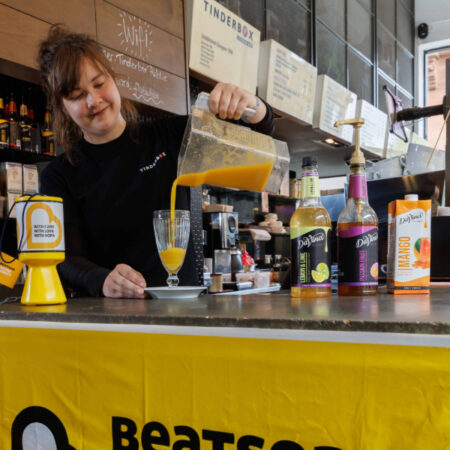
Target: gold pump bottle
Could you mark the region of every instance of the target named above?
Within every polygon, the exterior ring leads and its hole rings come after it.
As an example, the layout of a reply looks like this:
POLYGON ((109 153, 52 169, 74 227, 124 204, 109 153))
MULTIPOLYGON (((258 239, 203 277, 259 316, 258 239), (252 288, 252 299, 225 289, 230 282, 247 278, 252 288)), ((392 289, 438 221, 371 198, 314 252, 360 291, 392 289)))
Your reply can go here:
POLYGON ((304 157, 302 165, 303 171, 302 175, 300 207, 294 213, 290 222, 291 254, 292 258, 291 271, 291 297, 325 297, 331 295, 331 282, 330 278, 331 256, 330 240, 331 236, 331 221, 327 211, 321 204, 317 160, 313 157, 304 157))
POLYGON ((346 124, 354 126, 355 132, 355 150, 351 157, 348 198, 346 206, 339 216, 337 225, 338 265, 338 295, 373 295, 377 293, 378 285, 378 219, 375 212, 368 203, 367 184, 365 173, 365 159, 360 147, 360 129, 364 122, 362 117, 336 122, 335 127, 346 124))

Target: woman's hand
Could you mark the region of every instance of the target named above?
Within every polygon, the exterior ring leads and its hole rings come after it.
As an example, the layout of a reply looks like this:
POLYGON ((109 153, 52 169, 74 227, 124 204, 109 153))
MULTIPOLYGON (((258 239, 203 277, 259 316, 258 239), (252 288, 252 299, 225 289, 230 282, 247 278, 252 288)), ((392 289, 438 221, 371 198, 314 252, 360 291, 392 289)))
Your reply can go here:
POLYGON ((145 298, 145 292, 143 288, 146 287, 146 282, 142 274, 126 264, 118 264, 108 275, 105 280, 102 288, 102 292, 105 297, 116 298, 145 298))
POLYGON ((209 103, 210 111, 216 115, 218 114, 221 119, 228 119, 239 120, 244 112, 245 108, 249 107, 256 110, 256 115, 246 117, 246 121, 255 124, 261 121, 265 116, 267 110, 266 106, 258 97, 235 85, 227 83, 218 83, 211 92, 209 98, 209 103))

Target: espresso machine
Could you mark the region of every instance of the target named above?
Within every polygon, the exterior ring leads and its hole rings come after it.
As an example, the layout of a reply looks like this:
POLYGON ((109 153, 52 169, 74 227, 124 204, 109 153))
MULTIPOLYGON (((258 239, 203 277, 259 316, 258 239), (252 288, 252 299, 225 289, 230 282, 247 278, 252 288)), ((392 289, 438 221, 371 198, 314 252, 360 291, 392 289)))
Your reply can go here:
POLYGON ((208 213, 203 213, 204 244, 204 257, 213 259, 213 271, 216 273, 228 273, 234 271, 237 260, 235 256, 237 253, 237 243, 239 231, 238 228, 239 223, 237 212, 212 212, 208 213))

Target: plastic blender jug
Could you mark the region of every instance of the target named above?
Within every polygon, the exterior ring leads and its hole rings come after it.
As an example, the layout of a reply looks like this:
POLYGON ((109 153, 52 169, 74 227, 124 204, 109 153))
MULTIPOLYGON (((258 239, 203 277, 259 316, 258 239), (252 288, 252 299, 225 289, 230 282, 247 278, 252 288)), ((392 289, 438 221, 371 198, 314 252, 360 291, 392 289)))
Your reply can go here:
MULTIPOLYGON (((287 144, 281 141, 277 141, 271 137, 254 131, 246 127, 225 121, 217 118, 209 111, 208 94, 201 93, 193 107, 185 132, 178 161, 178 184, 194 187, 206 184, 252 191, 259 191, 278 192, 282 180, 288 170, 290 159, 287 144)), ((247 114, 252 114, 250 109, 247 114)))

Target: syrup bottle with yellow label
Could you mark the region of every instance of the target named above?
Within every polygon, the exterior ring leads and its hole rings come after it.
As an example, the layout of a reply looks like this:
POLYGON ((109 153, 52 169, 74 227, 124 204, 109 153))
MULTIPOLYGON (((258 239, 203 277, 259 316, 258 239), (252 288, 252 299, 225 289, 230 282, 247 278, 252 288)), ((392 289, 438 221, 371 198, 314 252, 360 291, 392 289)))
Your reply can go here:
POLYGON ((291 254, 292 258, 291 273, 291 297, 325 297, 331 295, 331 282, 330 277, 331 255, 330 243, 331 235, 331 221, 328 213, 321 203, 317 162, 315 157, 305 157, 302 164, 301 195, 300 206, 293 215, 290 222, 291 254))
POLYGON ((360 148, 359 131, 364 122, 362 117, 336 122, 335 127, 346 124, 354 126, 355 132, 355 149, 350 161, 350 169, 348 198, 346 206, 339 216, 337 225, 338 275, 338 295, 373 295, 377 293, 378 287, 378 217, 368 202, 367 185, 365 170, 365 158, 360 148))

